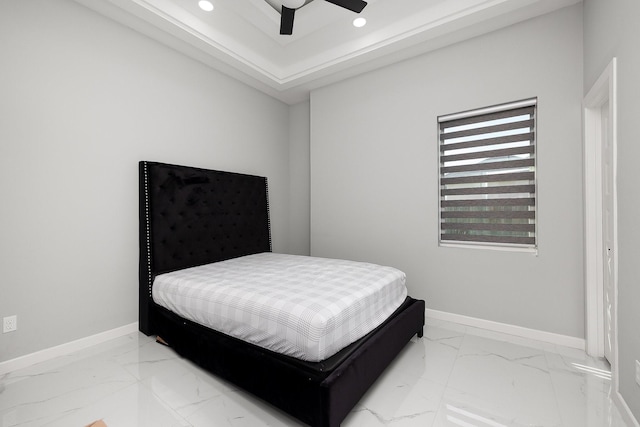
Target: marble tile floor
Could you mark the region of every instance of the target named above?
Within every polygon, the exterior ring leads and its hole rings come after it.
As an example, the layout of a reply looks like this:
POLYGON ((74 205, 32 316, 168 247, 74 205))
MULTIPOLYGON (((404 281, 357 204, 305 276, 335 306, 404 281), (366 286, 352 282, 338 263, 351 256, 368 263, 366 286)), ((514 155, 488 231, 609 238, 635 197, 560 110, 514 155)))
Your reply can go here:
MULTIPOLYGON (((611 387, 610 373, 606 361, 589 357, 581 351, 439 321, 428 321, 423 339, 414 338, 363 398, 343 423, 344 427, 410 426, 431 427, 625 427, 624 423, 609 396, 611 387)), ((136 333, 75 353, 7 374, 0 378, 0 427, 21 426, 49 426, 82 427, 101 418, 109 427, 184 426, 202 427, 297 426, 296 420, 205 372, 143 334, 136 333)))

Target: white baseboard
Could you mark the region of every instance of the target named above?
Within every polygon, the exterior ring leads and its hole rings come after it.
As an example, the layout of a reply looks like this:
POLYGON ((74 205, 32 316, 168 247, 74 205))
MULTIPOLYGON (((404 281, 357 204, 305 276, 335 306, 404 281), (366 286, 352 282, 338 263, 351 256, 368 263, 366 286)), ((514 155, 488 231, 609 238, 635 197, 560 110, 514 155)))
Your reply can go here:
POLYGON ((548 332, 497 322, 430 309, 426 309, 425 314, 427 318, 445 321, 511 335, 515 336, 563 346, 573 348, 579 349, 584 351, 586 343, 585 339, 548 332))
POLYGON ((623 397, 618 391, 612 392, 612 399, 616 405, 623 419, 627 426, 632 427, 640 427, 640 424, 631 411, 631 410, 623 397))
POLYGON ((66 355, 76 351, 82 350, 95 345, 138 331, 138 321, 134 323, 100 333, 46 349, 13 359, 8 360, 0 363, 0 375, 37 364, 57 357, 66 355))

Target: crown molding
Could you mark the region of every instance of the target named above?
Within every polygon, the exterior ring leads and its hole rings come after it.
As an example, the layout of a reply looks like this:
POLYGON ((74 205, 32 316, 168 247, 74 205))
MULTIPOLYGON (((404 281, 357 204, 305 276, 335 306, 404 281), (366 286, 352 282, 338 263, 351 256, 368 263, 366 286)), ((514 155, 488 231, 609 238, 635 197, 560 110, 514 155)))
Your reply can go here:
POLYGON ((435 0, 428 2, 416 0, 369 0, 365 13, 369 23, 364 29, 356 29, 350 24, 355 14, 322 0, 308 2, 296 12, 296 25, 293 36, 279 36, 279 13, 266 0, 217 0, 215 11, 208 15, 197 8, 196 1, 174 0, 75 0, 75 1, 213 68, 289 104, 293 104, 308 99, 311 90, 328 84, 510 25, 577 3, 582 0, 435 0))

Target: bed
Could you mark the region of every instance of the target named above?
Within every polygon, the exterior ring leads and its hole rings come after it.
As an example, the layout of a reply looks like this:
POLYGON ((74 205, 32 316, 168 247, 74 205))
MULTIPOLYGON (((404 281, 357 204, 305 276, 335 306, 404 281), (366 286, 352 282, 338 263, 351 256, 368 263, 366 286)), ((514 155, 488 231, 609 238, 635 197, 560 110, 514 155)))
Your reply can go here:
POLYGON ((269 349, 257 343, 215 330, 161 305, 154 300, 154 285, 157 278, 211 265, 215 268, 254 258, 272 258, 267 179, 263 177, 153 162, 143 161, 139 163, 139 235, 140 249, 139 272, 139 330, 147 335, 157 335, 179 354, 214 374, 234 384, 311 426, 337 427, 383 371, 414 336, 423 337, 425 302, 406 296, 399 304, 378 326, 347 346, 321 360, 308 360, 269 349))

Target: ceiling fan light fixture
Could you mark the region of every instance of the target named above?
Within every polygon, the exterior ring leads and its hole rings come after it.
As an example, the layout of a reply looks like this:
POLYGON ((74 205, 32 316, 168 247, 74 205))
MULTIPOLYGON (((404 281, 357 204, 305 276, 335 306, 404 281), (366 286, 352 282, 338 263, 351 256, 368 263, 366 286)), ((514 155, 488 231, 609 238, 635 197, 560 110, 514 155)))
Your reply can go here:
POLYGON ((360 28, 365 26, 367 22, 367 20, 363 17, 359 17, 353 20, 353 26, 357 28, 360 28))
POLYGON ((290 9, 297 9, 303 6, 305 2, 305 0, 281 0, 282 5, 290 9))
POLYGON ((214 10, 214 6, 210 1, 206 0, 200 0, 198 3, 199 7, 203 10, 209 12, 213 11, 214 10))

